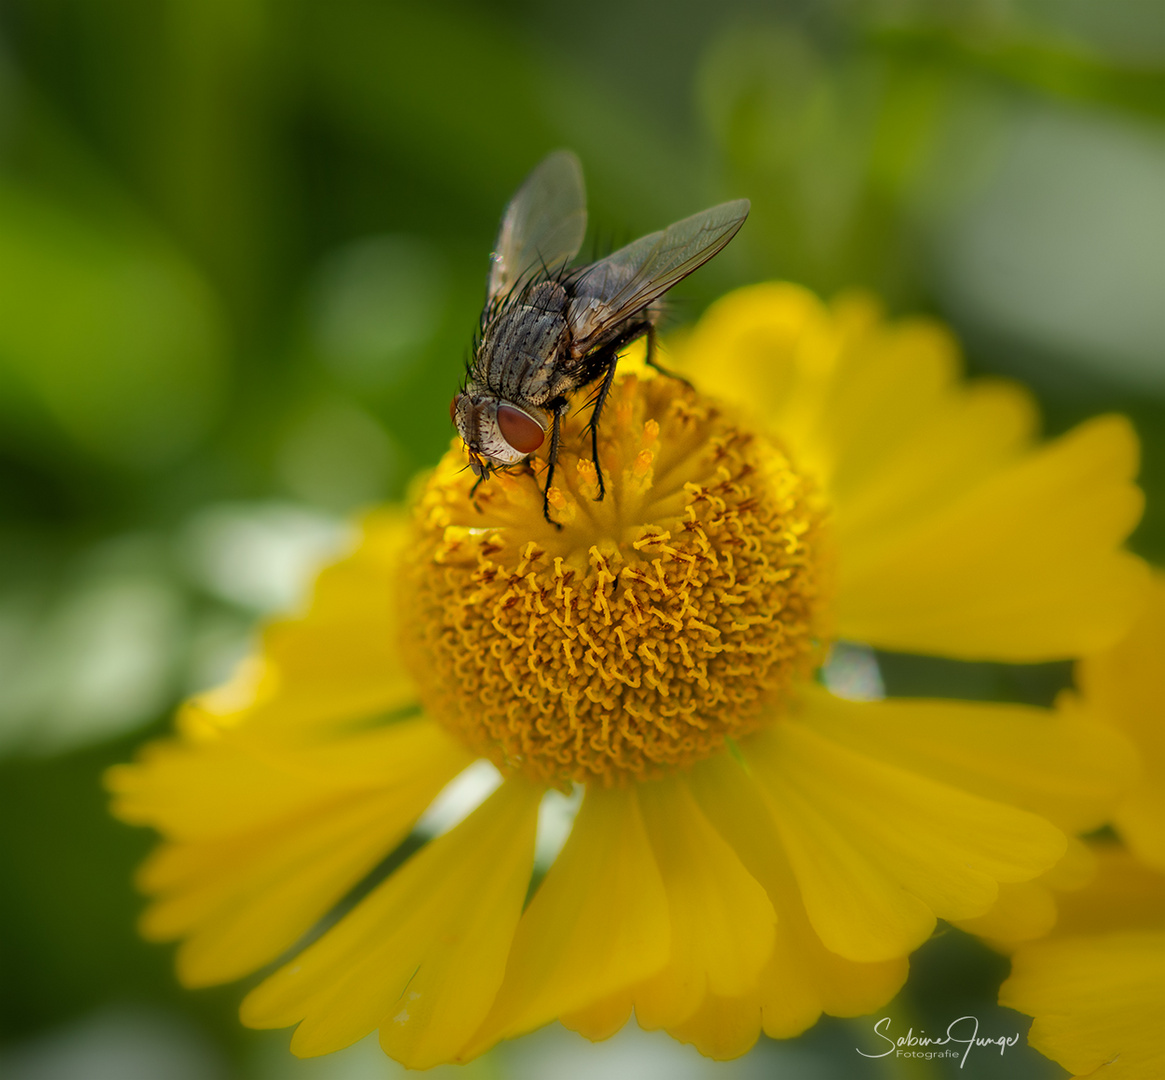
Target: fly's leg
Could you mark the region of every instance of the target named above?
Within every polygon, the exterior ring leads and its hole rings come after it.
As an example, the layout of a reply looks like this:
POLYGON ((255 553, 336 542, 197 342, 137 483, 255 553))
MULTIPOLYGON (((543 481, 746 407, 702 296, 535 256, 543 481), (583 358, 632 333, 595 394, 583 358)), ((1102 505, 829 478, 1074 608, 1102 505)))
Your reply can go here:
POLYGON ((618 355, 613 353, 608 363, 607 368, 600 387, 596 395, 589 423, 592 446, 592 460, 596 471, 599 491, 595 501, 602 501, 605 496, 605 486, 601 467, 598 455, 598 428, 602 410, 612 384, 618 361, 618 355))
POLYGON ((675 379, 691 389, 692 383, 681 375, 659 364, 655 358, 656 350, 656 331, 654 325, 650 325, 646 331, 647 345, 645 363, 649 366, 663 375, 675 379))
POLYGON ((478 489, 490 475, 490 470, 484 469, 480 474, 471 489, 469 494, 469 498, 478 514, 482 513, 481 507, 477 502, 475 497, 478 489))
POLYGON ((559 450, 561 433, 561 423, 568 407, 566 401, 561 401, 553 406, 553 415, 551 439, 548 455, 548 470, 546 484, 544 489, 543 510, 545 520, 561 531, 562 526, 551 518, 548 497, 554 474, 559 450))

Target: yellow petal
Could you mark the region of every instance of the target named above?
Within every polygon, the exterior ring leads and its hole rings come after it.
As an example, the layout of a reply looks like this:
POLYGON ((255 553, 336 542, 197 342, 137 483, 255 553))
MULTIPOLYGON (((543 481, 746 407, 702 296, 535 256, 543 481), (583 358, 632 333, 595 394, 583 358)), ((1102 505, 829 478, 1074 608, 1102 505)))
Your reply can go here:
POLYGON ((476 1056, 498 1040, 534 1029, 562 1014, 574 1013, 642 980, 660 969, 668 958, 669 930, 667 898, 632 790, 591 788, 587 793, 570 836, 521 919, 513 943, 503 983, 488 1018, 459 1057, 464 1060, 476 1056))
POLYGON ((1036 413, 1026 392, 998 381, 961 382, 958 349, 946 329, 922 319, 883 323, 876 305, 864 296, 846 298, 829 309, 802 288, 768 283, 735 292, 712 306, 694 330, 676 343, 675 360, 714 393, 745 409, 767 426, 820 481, 833 507, 841 559, 837 616, 840 635, 886 648, 974 659, 1029 661, 1069 657, 1107 646, 1119 637, 1133 616, 1144 567, 1115 549, 1139 517, 1142 497, 1131 481, 1136 467, 1136 439, 1126 421, 1111 417, 1090 422, 1044 448, 1032 449, 1036 413))
MULTIPOLYGON (((773 952, 762 972, 756 995, 740 1000, 741 1013, 755 1021, 754 1040, 761 1027, 772 1038, 790 1038, 812 1026, 823 1012, 836 1016, 862 1015, 882 1006, 898 992, 906 978, 908 966, 904 956, 874 963, 853 962, 827 950, 808 921, 796 879, 788 865, 773 818, 753 779, 730 756, 722 755, 700 764, 691 775, 691 787, 701 807, 753 877, 764 887, 778 916, 773 952), (759 1003, 760 1016, 751 1012, 754 999, 759 1003)), ((671 1032, 701 1046, 711 1044, 712 1033, 686 1026, 671 1032)), ((712 1022, 728 1007, 722 998, 706 1014, 712 1022)), ((745 1040, 739 1017, 729 1026, 741 1045, 745 1040)))
POLYGON ((559 1021, 566 1027, 594 1042, 605 1040, 621 1030, 630 1018, 632 1007, 630 992, 622 992, 596 1002, 572 1013, 563 1014, 559 1021))
POLYGON ((639 785, 636 790, 647 830, 664 883, 671 931, 670 955, 664 969, 635 988, 633 996, 638 1023, 647 1030, 678 1024, 694 1013, 708 993, 734 998, 753 989, 772 948, 775 915, 762 887, 750 876, 732 850, 709 823, 688 790, 678 778, 639 785))
POLYGON ((1130 425, 1121 417, 1094 419, 987 479, 935 513, 883 533, 875 542, 851 543, 841 551, 836 616, 839 635, 885 648, 980 660, 1038 661, 1067 657, 1108 647, 1124 633, 1136 612, 1144 582, 1144 564, 1116 548, 1139 518, 1143 499, 1131 480, 1137 464, 1137 442, 1130 425))
POLYGON ((158 898, 142 918, 142 932, 157 940, 186 937, 176 956, 179 976, 186 985, 201 986, 234 979, 274 959, 291 946, 385 855, 397 845, 441 788, 466 764, 468 755, 433 724, 420 721, 351 737, 321 753, 320 774, 287 772, 284 779, 301 787, 298 805, 281 799, 282 816, 254 827, 240 814, 240 831, 162 845, 139 872, 139 886, 158 898), (361 766, 348 774, 327 771, 341 751, 361 756, 361 766))
POLYGON ((1089 845, 1097 864, 1095 876, 1086 887, 1058 896, 1059 917, 1055 931, 1057 935, 1081 935, 1117 930, 1165 930, 1165 874, 1141 863, 1123 844, 1096 842, 1089 845))
POLYGON ((1009 953, 1020 943, 1044 936, 1060 923, 1058 901, 1068 892, 1080 890, 1094 878, 1098 864, 1088 845, 1077 838, 1069 836, 1066 854, 1052 867, 1030 882, 1001 883, 997 903, 985 915, 952 922, 961 929, 983 938, 997 951, 1009 953))
POLYGON ((106 787, 114 794, 112 811, 128 823, 150 825, 169 838, 188 840, 234 835, 282 821, 348 791, 408 785, 434 768, 448 777, 468 765, 472 758, 458 742, 426 718, 418 718, 345 734, 334 734, 327 739, 277 741, 254 737, 248 729, 229 731, 206 741, 168 740, 146 745, 135 764, 116 766, 106 772, 106 787))
POLYGON ((1147 590, 1147 602, 1129 634, 1110 651, 1081 660, 1075 673, 1087 708, 1125 733, 1136 744, 1141 764, 1141 778, 1112 818, 1123 839, 1144 861, 1165 871, 1165 659, 1165 575, 1155 573, 1147 590))
POLYGON ((680 1024, 671 1026, 667 1032, 678 1040, 694 1045, 703 1056, 719 1060, 729 1060, 742 1056, 756 1044, 761 1028, 761 1006, 758 992, 739 998, 726 998, 710 993, 694 1014, 680 1024))
POLYGON ((1063 891, 1079 890, 1090 883, 1095 877, 1097 872, 1097 860, 1092 846, 1077 837, 1070 837, 1064 857, 1038 879, 1052 889, 1063 891))
POLYGON ((998 901, 987 913, 973 918, 953 921, 960 929, 983 938, 997 951, 1009 953, 1020 943, 1044 936, 1060 923, 1058 901, 1067 893, 1084 888, 1096 875, 1097 863, 1088 845, 1075 837, 1069 836, 1067 850, 1058 863, 1030 882, 1000 883, 998 901))
POLYGON ((984 938, 1000 947, 1045 936, 1055 924, 1057 916, 1056 903, 1050 890, 1040 882, 1022 882, 1000 884, 998 900, 988 912, 975 918, 960 920, 954 922, 960 929, 984 938))
POLYGON ((1143 781, 1137 785, 1120 807, 1115 810, 1112 817, 1113 824, 1123 839, 1138 852, 1139 857, 1158 868, 1165 869, 1165 792, 1161 785, 1165 784, 1165 774, 1148 782, 1143 781))
POLYGON ((982 915, 996 900, 998 882, 1028 880, 1054 864, 1065 853, 1066 837, 1041 817, 964 792, 955 787, 855 752, 813 729, 811 713, 803 720, 788 720, 747 741, 744 747, 748 762, 770 806, 813 927, 828 949, 850 959, 870 961, 905 955, 929 936, 937 918, 959 919, 982 915))
MULTIPOLYGON (((913 318, 887 324, 879 321, 877 311, 866 299, 856 298, 849 303, 834 307, 831 314, 837 346, 827 391, 823 394, 815 425, 804 434, 814 460, 826 464, 822 478, 843 522, 848 505, 873 487, 889 487, 905 470, 901 461, 920 443, 937 452, 921 470, 916 459, 913 475, 898 495, 900 511, 939 486, 938 476, 948 489, 978 475, 996 456, 993 444, 985 462, 968 470, 965 453, 946 449, 953 431, 968 424, 957 409, 960 360, 958 346, 947 329, 929 319, 913 318), (948 426, 934 426, 935 417, 946 414, 948 426), (941 470, 936 477, 928 468, 941 470)), ((1008 414, 991 441, 1010 449, 1014 441, 1012 417, 1008 414)), ((1029 407, 1018 424, 1021 439, 1031 428, 1029 407)), ((985 426, 980 422, 970 426, 977 436, 985 426)))
MULTIPOLYGON (((994 380, 977 380, 968 384, 950 383, 910 422, 900 421, 896 432, 882 432, 882 445, 851 464, 832 484, 830 494, 835 510, 835 524, 840 546, 849 551, 876 542, 888 532, 894 532, 937 512, 998 471, 1013 464, 1030 446, 1036 425, 1035 407, 1029 394, 1019 386, 994 380)), ((866 402, 869 408, 878 410, 880 402, 866 402)))
POLYGON ((670 355, 677 365, 716 397, 735 404, 809 454, 807 431, 811 431, 822 411, 823 400, 833 372, 838 336, 824 305, 809 290, 787 283, 767 283, 734 291, 710 306, 697 325, 680 341, 675 342, 670 355))
MULTIPOLYGON (((396 560, 405 536, 399 514, 383 513, 368 517, 363 541, 354 555, 321 573, 312 607, 304 618, 276 624, 265 634, 263 655, 247 663, 232 682, 188 702, 178 714, 179 738, 145 747, 134 765, 113 767, 106 773, 106 785, 113 794, 113 813, 133 824, 150 824, 174 838, 234 832, 282 817, 306 801, 312 791, 346 786, 322 775, 320 759, 325 741, 339 736, 344 754, 343 728, 358 720, 375 719, 415 704, 415 690, 397 655, 396 560)), ((335 771, 351 772, 351 755, 335 771)))
POLYGON ((351 1044, 379 1026, 384 1051, 409 1068, 425 1068, 451 1059, 485 1017, 499 986, 531 873, 540 789, 511 778, 459 826, 430 843, 363 900, 318 941, 249 994, 240 1010, 244 1024, 255 1027, 280 1027, 301 1021, 292 1040, 292 1051, 301 1056, 324 1054, 351 1044))
POLYGON ((897 444, 932 414, 959 370, 958 352, 950 334, 938 325, 922 318, 884 325, 878 305, 868 296, 853 293, 830 309, 804 288, 786 283, 768 283, 737 290, 712 305, 694 329, 675 346, 675 360, 712 393, 741 407, 787 445, 833 495, 864 484, 883 458, 891 457, 897 444))
POLYGON ((234 684, 200 696, 185 705, 179 717, 180 730, 188 734, 246 724, 259 731, 274 725, 285 739, 291 727, 324 728, 394 712, 416 703, 415 683, 404 662, 398 643, 400 628, 398 577, 401 551, 407 540, 407 517, 402 511, 380 510, 365 518, 361 540, 351 555, 319 573, 310 607, 303 616, 274 622, 263 634, 260 666, 245 669, 234 684))
POLYGON ((817 732, 865 757, 943 780, 968 792, 1039 814, 1068 832, 1092 830, 1104 824, 1135 776, 1135 756, 1126 739, 1076 710, 1050 710, 1009 704, 910 699, 857 702, 843 700, 815 686, 802 691, 806 720, 817 732))
POLYGON ((1030 395, 1016 386, 989 379, 963 384, 958 346, 946 328, 919 317, 886 324, 878 305, 867 295, 850 293, 828 308, 806 290, 781 282, 738 290, 711 306, 696 328, 676 344, 676 360, 714 393, 744 408, 791 448, 800 462, 811 467, 829 492, 840 536, 871 535, 951 499, 1018 456, 1031 442, 1037 420, 1030 395))
POLYGON ((1035 943, 1022 948, 1013 956, 1011 976, 1000 989, 1000 1003, 1035 1017, 1027 1039, 1031 1045, 1077 1075, 1102 1076, 1116 1080, 1149 1080, 1165 1075, 1165 1044, 1161 1037, 1161 1005, 1165 998, 1165 933, 1127 932, 1035 943))
POLYGON ((390 795, 363 797, 351 805, 326 806, 320 822, 292 822, 281 835, 262 835, 217 843, 211 851, 205 844, 166 848, 152 865, 183 876, 188 883, 150 905, 138 924, 144 937, 155 941, 185 937, 176 954, 176 970, 181 983, 192 988, 234 980, 278 958, 324 915, 400 841, 420 809, 411 807, 402 826, 400 807, 390 795))

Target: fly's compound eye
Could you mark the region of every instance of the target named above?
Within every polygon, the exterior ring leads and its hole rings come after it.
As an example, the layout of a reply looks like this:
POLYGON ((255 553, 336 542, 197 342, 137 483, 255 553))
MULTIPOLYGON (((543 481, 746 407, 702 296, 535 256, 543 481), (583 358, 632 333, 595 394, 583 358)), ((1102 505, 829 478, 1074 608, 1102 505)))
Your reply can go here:
POLYGON ((460 393, 454 395, 450 403, 449 413, 451 422, 456 422, 456 413, 458 404, 461 397, 460 393))
POLYGON ((544 441, 545 433, 538 423, 521 410, 502 404, 497 407, 497 421, 502 434, 512 448, 521 454, 530 454, 537 450, 544 441))

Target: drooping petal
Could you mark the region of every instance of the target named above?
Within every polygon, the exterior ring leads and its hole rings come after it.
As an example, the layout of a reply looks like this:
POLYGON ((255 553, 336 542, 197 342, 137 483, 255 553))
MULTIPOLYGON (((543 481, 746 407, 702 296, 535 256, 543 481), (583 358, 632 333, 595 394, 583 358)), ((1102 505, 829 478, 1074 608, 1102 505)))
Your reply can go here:
POLYGON ((269 762, 261 749, 232 734, 220 734, 210 741, 168 740, 148 744, 139 751, 136 763, 111 767, 105 774, 105 785, 112 795, 111 809, 115 816, 131 824, 153 826, 167 836, 184 839, 226 834, 268 823, 294 812, 318 790, 330 791, 334 786, 322 777, 301 777, 302 769, 269 762))
POLYGON ((676 349, 676 360, 713 393, 747 410, 810 466, 828 491, 842 536, 860 528, 879 531, 885 523, 912 517, 959 493, 1019 455, 1031 443, 1036 424, 1031 397, 1019 388, 996 380, 962 383, 959 348, 948 330, 931 320, 915 318, 886 323, 878 303, 867 295, 850 293, 829 306, 801 287, 785 283, 769 283, 738 290, 714 304, 676 349))
POLYGON ((775 1039, 793 1037, 813 1025, 823 1012, 836 1016, 860 1015, 882 1006, 896 994, 906 978, 908 966, 905 956, 871 963, 852 962, 826 949, 807 918, 798 885, 785 856, 772 814, 750 774, 726 754, 703 763, 692 772, 691 787, 702 809, 751 874, 764 887, 778 916, 773 953, 762 971, 756 993, 739 1001, 740 1014, 726 1017, 727 1003, 720 999, 671 1031, 676 1037, 693 1042, 705 1053, 704 1046, 742 1047, 750 1041, 742 1017, 750 1018, 753 1042, 762 1029, 775 1039))
POLYGON ((1139 852, 1140 857, 1160 868, 1165 868, 1165 775, 1152 782, 1138 784, 1126 801, 1114 812, 1113 822, 1122 837, 1139 852))
POLYGON ((960 789, 1041 815, 1069 833, 1092 830, 1103 824, 1135 776, 1136 762, 1129 742, 1106 726, 1075 711, 1043 709, 1012 704, 920 699, 892 699, 870 702, 846 701, 818 687, 806 687, 802 692, 803 721, 830 740, 868 758, 926 776, 945 778, 960 789))
POLYGON ((1067 848, 1066 836, 1040 816, 968 793, 955 786, 857 752, 817 730, 809 710, 802 717, 792 718, 746 741, 743 751, 771 809, 812 926, 828 949, 852 960, 874 961, 907 954, 931 934, 937 917, 959 919, 983 914, 996 902, 999 882, 1029 880, 1055 863, 1067 848))
MULTIPOLYGON (((1035 407, 1028 392, 1015 384, 982 379, 964 384, 949 382, 914 420, 893 432, 883 432, 879 451, 850 462, 832 486, 836 528, 842 549, 854 550, 933 515, 1000 470, 1008 468, 1029 449, 1036 426, 1035 407)), ((876 412, 884 403, 866 399, 866 405, 876 412)))
POLYGON ((753 990, 772 949, 775 915, 764 891, 708 821, 681 780, 675 778, 639 785, 636 790, 647 831, 664 882, 671 931, 670 952, 665 968, 635 988, 632 995, 639 1025, 646 1029, 676 1025, 691 1016, 709 993, 733 998, 753 990))
POLYGON ((255 733, 275 726, 283 740, 295 736, 295 729, 326 729, 406 708, 417 701, 416 684, 400 651, 401 616, 398 584, 400 553, 408 539, 407 516, 398 510, 380 510, 364 518, 360 542, 350 555, 320 572, 309 608, 302 617, 278 620, 264 631, 260 656, 245 666, 229 684, 188 701, 179 714, 178 729, 189 736, 246 723, 255 733))
POLYGON ((564 1026, 595 1042, 602 1041, 612 1036, 624 1027, 630 1018, 632 1009, 631 991, 621 992, 607 998, 600 1000, 572 1013, 565 1013, 558 1018, 564 1026))
POLYGON ((1116 550, 1140 515, 1141 497, 1131 480, 1136 467, 1136 439, 1126 421, 1111 417, 1090 422, 1043 448, 1034 448, 1035 411, 1025 391, 996 380, 962 381, 958 347, 944 327, 918 318, 887 323, 871 298, 851 295, 828 307, 804 290, 787 284, 767 284, 737 291, 711 307, 697 326, 675 347, 675 361, 713 393, 735 403, 760 422, 819 480, 833 508, 840 558, 837 619, 840 635, 886 648, 972 659, 1031 661, 1069 657, 1107 646, 1119 637, 1133 616, 1144 571, 1139 561, 1116 550))
POLYGON ((240 1011, 244 1023, 254 1027, 280 1027, 299 1022, 291 1049, 300 1056, 315 1056, 349 1045, 380 1026, 382 1047, 393 1057, 410 1068, 425 1068, 451 1059, 486 1016, 498 988, 531 873, 540 789, 512 778, 457 827, 430 843, 349 912, 318 941, 249 994, 240 1011))
POLYGON ((668 958, 670 936, 667 898, 633 791, 628 788, 605 789, 593 786, 587 793, 569 838, 521 919, 507 965, 505 979, 489 1016, 459 1058, 472 1058, 499 1039, 532 1030, 561 1015, 575 1013, 628 988, 658 971, 668 958))
POLYGON ((828 448, 818 446, 812 434, 820 420, 835 368, 840 342, 825 305, 807 289, 787 283, 768 283, 737 290, 710 306, 698 323, 680 340, 674 343, 668 358, 693 378, 701 380, 710 393, 751 413, 753 418, 791 442, 807 465, 826 472, 828 448))
MULTIPOLYGON (((949 779, 966 792, 1036 813, 1068 832, 1092 830, 1104 823, 1135 775, 1135 758, 1126 739, 1075 709, 1048 710, 1007 704, 920 700, 892 700, 864 703, 846 702, 816 687, 803 691, 808 723, 834 742, 875 760, 926 776, 949 779)), ((1004 947, 1042 935, 1054 924, 1056 905, 1052 889, 1079 888, 1092 874, 1091 865, 1078 866, 1082 846, 1075 842, 1069 845, 1072 866, 1056 865, 1057 881, 1046 874, 1031 882, 1001 883, 998 900, 989 911, 970 917, 947 916, 959 927, 1004 947)))
POLYGON ((1143 610, 1126 637, 1109 651, 1083 659, 1078 665, 1076 675, 1085 707, 1099 718, 1122 730, 1137 746, 1141 774, 1138 782, 1112 817, 1124 841, 1147 863, 1165 871, 1165 574, 1153 574, 1143 610))
POLYGON ((439 727, 423 717, 311 740, 255 738, 249 728, 227 731, 205 740, 166 740, 147 745, 133 764, 113 767, 106 772, 106 785, 113 795, 112 811, 125 822, 153 826, 166 837, 178 840, 196 840, 239 833, 267 826, 303 812, 305 808, 351 790, 386 788, 418 782, 433 768, 450 776, 470 763, 473 757, 439 727))
POLYGON ((954 926, 985 939, 997 947, 1003 947, 1044 936, 1053 928, 1057 918, 1057 907, 1052 891, 1039 881, 1000 884, 997 902, 983 915, 967 919, 955 920, 954 926))
POLYGON ((380 793, 337 804, 320 806, 320 819, 288 822, 277 834, 266 832, 213 843, 164 847, 144 868, 140 880, 152 886, 166 876, 176 883, 145 911, 139 924, 144 937, 159 941, 183 938, 175 957, 179 981, 190 988, 211 985, 236 979, 278 958, 339 901, 402 838, 425 804, 407 805, 394 793, 380 793))
POLYGON ((1165 1055, 1158 1043, 1160 1004, 1165 998, 1165 874, 1139 862, 1124 845, 1107 840, 1089 844, 1097 874, 1086 886, 1058 897, 1060 916, 1049 938, 1022 946, 1013 954, 1012 977, 1001 986, 1000 1002, 1036 1017, 1028 1037, 1031 1045, 1073 1071, 1090 1076, 1110 1076, 1136 1080, 1158 1077, 1165 1068, 1165 1055))
POLYGON ((702 1055, 718 1060, 730 1060, 742 1056, 754 1046, 760 1034, 762 1009, 759 990, 740 997, 728 998, 709 993, 694 1014, 680 1023, 669 1028, 668 1033, 680 1041, 693 1044, 702 1055))
POLYGON ((1097 872, 1097 862, 1093 846, 1077 837, 1069 837, 1068 847, 1063 857, 1037 880, 1056 890, 1072 891, 1080 889, 1092 882, 1097 872))
POLYGON ((1000 989, 1000 1003, 1035 1017, 1027 1039, 1032 1046, 1079 1076, 1101 1076, 1115 1080, 1144 1080, 1165 1075, 1165 1044, 1161 1037, 1160 1009, 1165 997, 1165 932, 1113 932, 1089 937, 1072 937, 1027 945, 1013 955, 1011 976, 1000 989))
POLYGON ((1061 922, 1060 912, 1064 898, 1085 887, 1096 876, 1096 858, 1086 843, 1070 835, 1066 853, 1055 865, 1031 881, 1000 884, 998 901, 982 916, 951 921, 960 929, 983 938, 997 951, 1009 953, 1020 943, 1042 937, 1061 922))
MULTIPOLYGON (((139 871, 140 888, 157 898, 142 918, 142 932, 157 941, 185 937, 177 958, 179 976, 186 985, 201 986, 234 979, 274 959, 293 944, 401 840, 441 788, 470 761, 468 753, 432 723, 420 719, 359 733, 320 748, 314 758, 290 755, 265 761, 250 759, 255 788, 247 791, 245 758, 229 736, 210 745, 188 749, 192 761, 153 777, 150 764, 125 767, 124 782, 132 786, 134 768, 147 775, 140 782, 153 787, 180 779, 202 782, 200 790, 173 786, 168 794, 173 803, 156 827, 176 822, 178 840, 162 845, 139 871), (207 833, 191 836, 200 800, 206 800, 207 833), (235 830, 223 816, 235 810, 235 830)), ((180 759, 173 747, 166 761, 180 759)))
POLYGON ((1165 930, 1165 874, 1139 861, 1131 851, 1122 844, 1099 841, 1088 845, 1096 863, 1096 873, 1085 887, 1058 896, 1059 917, 1055 927, 1057 936, 1094 934, 1116 930, 1165 930))
POLYGON ((1123 417, 1094 419, 966 491, 964 495, 937 512, 884 533, 875 542, 853 543, 841 550, 836 615, 839 635, 884 648, 980 660, 1039 661, 1068 657, 1110 646, 1122 635, 1135 615, 1145 580, 1145 565, 1117 548, 1141 515, 1142 497, 1132 481, 1137 461, 1137 438, 1123 417))

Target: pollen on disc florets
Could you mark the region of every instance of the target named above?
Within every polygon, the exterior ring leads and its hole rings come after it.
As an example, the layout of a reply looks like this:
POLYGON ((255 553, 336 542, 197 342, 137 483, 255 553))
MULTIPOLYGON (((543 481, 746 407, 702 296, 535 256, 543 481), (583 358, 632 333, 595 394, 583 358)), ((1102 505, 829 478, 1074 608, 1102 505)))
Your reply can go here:
POLYGON ((786 693, 821 657, 826 560, 821 500, 779 447, 740 426, 724 409, 676 379, 624 377, 613 386, 602 420, 599 447, 607 494, 601 503, 582 416, 566 421, 550 502, 559 530, 542 518, 545 462, 493 475, 475 491, 459 440, 436 468, 420 496, 406 569, 403 639, 428 713, 500 768, 549 784, 646 779, 692 764, 777 716, 786 693))

